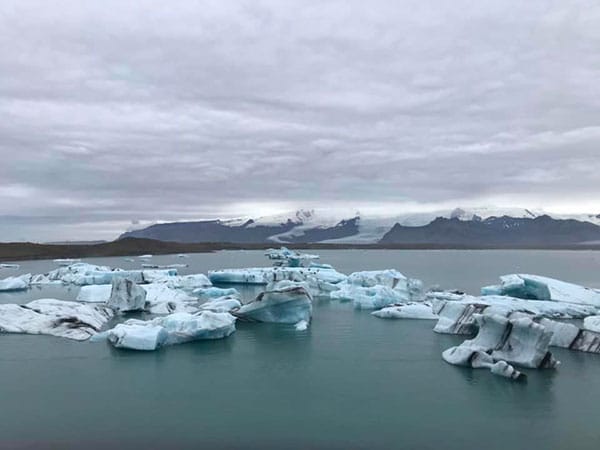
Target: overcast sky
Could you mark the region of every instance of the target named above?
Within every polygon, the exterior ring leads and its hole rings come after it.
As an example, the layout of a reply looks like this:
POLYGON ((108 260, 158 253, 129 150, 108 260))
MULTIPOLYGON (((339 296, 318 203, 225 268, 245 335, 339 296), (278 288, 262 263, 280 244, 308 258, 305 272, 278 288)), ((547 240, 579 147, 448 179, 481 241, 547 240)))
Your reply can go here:
POLYGON ((300 207, 383 211, 480 205, 540 207, 548 210, 600 213, 600 1, 586 1, 444 1, 281 1, 44 1, 0 1, 0 240, 110 239, 136 221, 175 220, 266 213, 300 207))

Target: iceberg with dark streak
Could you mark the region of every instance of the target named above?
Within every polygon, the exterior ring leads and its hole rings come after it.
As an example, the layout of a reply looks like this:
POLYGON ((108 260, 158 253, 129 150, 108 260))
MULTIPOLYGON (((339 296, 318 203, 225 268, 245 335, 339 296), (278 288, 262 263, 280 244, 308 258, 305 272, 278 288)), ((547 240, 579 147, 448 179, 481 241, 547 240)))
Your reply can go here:
POLYGON ((266 285, 270 283, 287 280, 290 281, 301 282, 311 278, 324 282, 335 284, 340 282, 346 279, 346 275, 342 274, 331 268, 315 267, 263 267, 258 268, 228 269, 209 271, 208 277, 212 283, 235 284, 251 284, 266 285))
POLYGON ((281 281, 281 282, 270 284, 265 291, 259 294, 253 302, 244 305, 238 309, 231 311, 235 316, 242 320, 250 321, 295 324, 303 320, 309 323, 312 316, 312 297, 306 286, 302 283, 287 281, 281 281))
POLYGON ((101 328, 113 315, 112 309, 98 305, 86 305, 76 302, 51 299, 39 299, 23 305, 11 304, 0 304, 0 332, 12 333, 41 334, 68 338, 75 340, 85 340, 96 334, 101 328))
POLYGON ((537 323, 528 317, 522 317, 511 319, 495 314, 486 315, 475 314, 474 319, 477 324, 478 332, 475 337, 447 350, 442 353, 443 359, 450 364, 463 365, 469 365, 473 367, 482 367, 478 364, 482 359, 486 363, 495 363, 502 361, 509 365, 531 368, 555 368, 560 364, 548 349, 553 335, 552 331, 537 323))

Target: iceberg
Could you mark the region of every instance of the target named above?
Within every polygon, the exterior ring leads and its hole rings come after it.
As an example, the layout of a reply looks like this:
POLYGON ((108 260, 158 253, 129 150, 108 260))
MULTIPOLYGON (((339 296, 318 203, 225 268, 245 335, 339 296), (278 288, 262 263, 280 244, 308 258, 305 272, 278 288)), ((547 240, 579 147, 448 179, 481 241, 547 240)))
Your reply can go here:
POLYGON ((330 293, 330 298, 335 300, 346 301, 352 301, 355 309, 377 309, 394 304, 401 303, 406 303, 410 301, 410 297, 401 292, 386 286, 379 286, 365 287, 348 284, 342 284, 339 289, 330 293))
POLYGON ((444 352, 443 357, 445 361, 451 364, 456 365, 474 368, 486 368, 490 370, 492 374, 502 376, 514 380, 521 380, 526 378, 526 375, 515 369, 513 366, 502 360, 495 362, 492 356, 483 351, 474 349, 467 346, 464 347, 458 346, 444 352))
POLYGON ((0 269, 19 269, 20 267, 20 265, 19 264, 7 263, 0 263, 0 269))
POLYGON ((295 330, 300 331, 304 331, 308 329, 308 322, 305 320, 301 320, 295 324, 295 330))
POLYGON ((0 304, 0 331, 8 333, 42 334, 68 338, 75 340, 85 340, 96 334, 100 328, 114 315, 111 309, 102 306, 92 305, 85 305, 75 302, 52 299, 39 299, 23 305, 11 304, 0 304))
POLYGON ((549 345, 577 351, 593 353, 600 353, 600 333, 586 329, 581 329, 576 325, 569 323, 560 322, 545 318, 543 318, 538 322, 553 333, 552 339, 549 345))
POLYGON ((92 285, 111 284, 114 278, 127 278, 137 283, 147 283, 157 278, 163 279, 170 276, 176 276, 178 272, 174 269, 164 270, 151 270, 149 271, 112 269, 106 266, 97 266, 85 263, 77 263, 54 270, 45 275, 39 275, 34 277, 36 284, 41 284, 53 282, 61 282, 65 284, 72 284, 81 286, 88 285, 92 285))
POLYGON ((432 303, 432 309, 434 313, 439 315, 440 319, 434 328, 434 332, 452 334, 471 334, 475 332, 477 327, 473 318, 473 314, 497 314, 506 317, 522 313, 538 317, 544 317, 556 319, 562 319, 583 318, 594 313, 597 309, 593 306, 538 300, 527 300, 502 296, 495 296, 491 295, 478 297, 464 294, 458 294, 447 292, 432 292, 428 294, 428 298, 432 303))
POLYGON ((199 288, 192 291, 193 294, 200 298, 207 299, 228 296, 240 297, 240 294, 237 289, 233 288, 204 287, 206 288, 199 288))
POLYGON ((300 282, 305 281, 310 278, 314 278, 320 281, 335 284, 347 279, 345 275, 338 272, 334 269, 313 267, 314 268, 268 267, 263 268, 228 269, 211 271, 208 272, 208 277, 212 283, 220 284, 249 284, 266 285, 273 282, 286 280, 300 282))
POLYGON ((59 266, 67 266, 72 265, 72 264, 81 262, 81 259, 63 258, 61 259, 54 259, 53 262, 58 263, 59 266))
POLYGON ((442 355, 444 360, 451 364, 464 364, 465 358, 469 353, 478 352, 485 353, 492 357, 493 362, 504 361, 509 364, 530 368, 556 368, 560 363, 556 361, 548 349, 553 333, 541 325, 526 317, 511 319, 495 314, 487 315, 476 314, 474 318, 478 326, 478 333, 473 339, 465 340, 462 344, 444 351, 442 355))
POLYGON ((600 333, 600 315, 594 315, 592 316, 586 317, 583 322, 583 329, 591 331, 600 333))
POLYGON ((32 274, 28 274, 15 277, 10 277, 0 280, 0 292, 18 291, 25 290, 29 289, 31 282, 32 278, 32 274))
POLYGON ((499 285, 487 286, 482 288, 482 295, 503 295, 518 298, 534 300, 543 300, 588 305, 600 308, 600 291, 574 284, 546 277, 536 275, 520 274, 512 274, 500 276, 501 284, 499 285))
POLYGON ((106 305, 112 309, 118 312, 140 311, 144 310, 147 292, 132 280, 125 278, 115 278, 112 282, 111 293, 106 305))
POLYGON ((199 340, 224 338, 232 334, 235 330, 235 317, 228 313, 217 313, 209 311, 204 311, 196 314, 182 313, 176 313, 149 321, 144 321, 132 319, 118 325, 106 333, 106 337, 113 346, 126 349, 150 351, 164 346, 184 343, 199 340))
POLYGON ((373 312, 371 314, 376 317, 384 319, 412 319, 435 320, 439 319, 439 316, 432 311, 431 303, 409 303, 408 304, 392 305, 373 312))
POLYGON ((230 312, 239 308, 243 305, 237 297, 224 296, 224 297, 216 298, 208 301, 200 305, 199 309, 203 311, 222 312, 230 312))
POLYGON ((286 281, 282 281, 277 283, 267 286, 267 290, 259 294, 255 300, 231 312, 237 317, 242 320, 250 321, 295 324, 303 320, 310 323, 312 315, 312 298, 306 287, 301 283, 286 281))
POLYGON ((343 301, 352 301, 356 309, 378 309, 395 304, 403 304, 423 300, 423 288, 421 280, 409 279, 396 270, 382 270, 380 271, 365 271, 352 273, 343 281, 336 285, 337 290, 330 292, 330 298, 343 301))

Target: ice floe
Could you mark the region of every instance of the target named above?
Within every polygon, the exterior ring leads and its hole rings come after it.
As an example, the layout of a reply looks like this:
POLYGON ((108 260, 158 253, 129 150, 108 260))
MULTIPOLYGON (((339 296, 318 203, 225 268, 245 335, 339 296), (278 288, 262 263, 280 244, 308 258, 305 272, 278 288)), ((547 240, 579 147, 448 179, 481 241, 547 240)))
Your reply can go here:
POLYGON ((32 277, 31 273, 19 276, 6 278, 0 281, 0 292, 17 291, 25 290, 29 289, 31 283, 32 277))
POLYGON ((392 305, 373 312, 371 314, 376 317, 386 319, 412 319, 435 320, 439 319, 439 316, 432 311, 431 303, 408 303, 410 304, 392 305))
POLYGON ((235 330, 235 317, 228 313, 220 313, 209 311, 204 311, 196 314, 182 313, 176 313, 148 321, 144 321, 132 319, 118 325, 104 334, 110 343, 115 347, 136 350, 155 350, 160 347, 168 345, 179 344, 199 340, 224 338, 232 334, 235 330))
POLYGON ((303 320, 310 323, 312 315, 312 298, 306 287, 301 283, 286 281, 282 281, 277 283, 269 285, 265 291, 259 294, 255 300, 232 312, 238 318, 249 321, 295 324, 303 320))
POLYGON ((51 299, 39 299, 23 305, 11 304, 0 304, 0 331, 10 333, 42 334, 68 338, 76 340, 85 340, 96 334, 100 329, 113 315, 112 310, 106 307, 97 305, 86 305, 76 302, 51 299))
POLYGON ((445 361, 452 364, 465 365, 476 355, 483 353, 490 355, 493 362, 504 361, 509 364, 529 368, 555 368, 560 364, 548 350, 553 332, 527 317, 522 317, 511 319, 495 314, 487 315, 475 314, 473 319, 477 322, 478 334, 472 339, 466 340, 458 346, 449 349, 443 352, 442 356, 445 361))
POLYGON ((312 278, 320 281, 334 284, 342 281, 346 279, 346 275, 339 273, 335 269, 314 267, 304 268, 278 267, 264 267, 260 268, 228 269, 210 271, 207 273, 211 283, 252 284, 265 285, 274 282, 286 280, 300 282, 312 278))
POLYGON ((199 309, 202 311, 225 312, 230 312, 237 309, 241 307, 242 305, 241 301, 236 297, 228 296, 224 296, 226 297, 221 297, 210 300, 200 305, 199 309))
POLYGON ((544 276, 524 274, 512 274, 500 276, 501 284, 497 285, 482 287, 482 295, 502 295, 524 299, 553 301, 579 304, 590 305, 600 308, 600 291, 544 276))
POLYGON ((432 301, 432 311, 440 316, 439 320, 433 330, 439 333, 458 334, 472 334, 477 329, 473 319, 473 314, 483 313, 488 314, 497 314, 507 317, 515 313, 525 313, 535 316, 559 319, 582 318, 595 313, 596 307, 580 304, 573 304, 550 301, 528 300, 494 295, 477 297, 464 294, 457 294, 446 292, 433 292, 428 294, 428 298, 432 301))
POLYGON ((238 290, 234 288, 205 287, 203 288, 199 288, 192 291, 193 294, 200 298, 205 299, 215 298, 227 296, 231 296, 240 297, 240 294, 238 290))
POLYGON ((146 291, 131 280, 126 278, 115 278, 112 283, 111 293, 106 305, 117 312, 143 311, 146 303, 146 291))
POLYGON ((593 315, 595 316, 590 316, 585 318, 583 322, 583 328, 587 330, 596 332, 600 333, 600 315, 593 315))

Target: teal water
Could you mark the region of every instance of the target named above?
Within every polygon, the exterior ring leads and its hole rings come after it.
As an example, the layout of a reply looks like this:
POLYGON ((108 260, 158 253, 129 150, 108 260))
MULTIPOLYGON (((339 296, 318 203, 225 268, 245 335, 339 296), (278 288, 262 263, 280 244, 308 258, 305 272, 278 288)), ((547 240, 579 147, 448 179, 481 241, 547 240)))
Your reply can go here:
MULTIPOLYGON (((319 302, 315 305, 313 323, 307 332, 296 332, 291 326, 271 324, 238 324, 237 332, 228 339, 175 346, 151 353, 118 351, 103 343, 81 343, 46 336, 0 335, 0 448, 309 448, 506 449, 596 449, 600 447, 600 356, 553 349, 562 364, 558 371, 526 370, 528 383, 513 383, 481 371, 455 367, 442 362, 441 351, 462 341, 460 337, 434 334, 431 321, 384 321, 336 302, 319 302)), ((514 272, 538 273, 600 288, 600 252, 518 251, 321 251, 322 260, 345 272, 371 269, 396 268, 409 276, 423 279, 425 284, 476 292, 482 285, 495 283, 499 274, 514 272)), ((205 272, 209 269, 263 265, 267 262, 260 252, 221 252, 213 254, 196 254, 183 261, 170 255, 152 258, 158 264, 187 262, 191 266, 180 273, 205 272)), ((73 299, 78 288, 49 287, 16 294, 0 294, 0 302, 26 302, 34 298, 51 297, 73 299)), ((50 261, 23 262, 20 271, 1 270, 0 277, 27 272, 46 272, 56 266, 50 261)), ((121 258, 94 258, 90 262, 128 268, 140 267, 121 258)))

